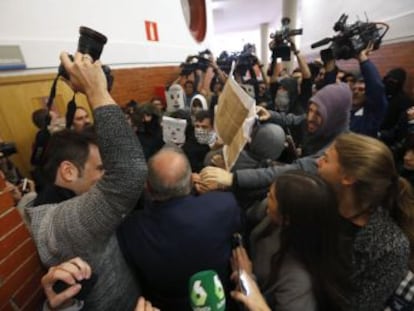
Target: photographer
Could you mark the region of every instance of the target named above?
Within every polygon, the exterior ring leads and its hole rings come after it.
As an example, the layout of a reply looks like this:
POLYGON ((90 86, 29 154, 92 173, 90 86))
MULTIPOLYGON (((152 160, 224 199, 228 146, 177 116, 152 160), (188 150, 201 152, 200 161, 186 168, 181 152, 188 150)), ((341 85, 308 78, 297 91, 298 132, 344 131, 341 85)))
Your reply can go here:
POLYGON ((385 117, 388 105, 387 99, 385 93, 385 89, 380 75, 374 64, 369 60, 368 56, 373 49, 374 45, 371 43, 355 57, 359 62, 362 78, 356 81, 352 88, 353 96, 350 125, 350 130, 356 133, 367 135, 373 137, 378 137, 378 133, 381 125, 385 117))
MULTIPOLYGON (((289 37, 290 48, 292 52, 296 57, 302 77, 302 80, 300 86, 300 92, 298 92, 298 81, 291 77, 284 78, 278 81, 278 72, 275 67, 271 78, 270 89, 273 99, 274 97, 275 110, 279 112, 299 114, 303 114, 306 110, 308 101, 312 94, 312 90, 311 73, 308 65, 304 57, 300 53, 293 41, 289 37)), ((278 40, 272 40, 269 45, 269 47, 272 51, 277 48, 278 40)), ((277 61, 274 61, 274 67, 278 66, 277 61)))
POLYGON ((115 235, 115 230, 129 212, 134 208, 144 186, 147 171, 145 159, 139 142, 128 123, 122 111, 112 98, 107 88, 107 81, 100 61, 92 58, 89 54, 77 52, 72 60, 67 53, 61 53, 61 61, 70 78, 69 83, 75 91, 83 92, 87 97, 89 105, 93 111, 98 145, 82 141, 80 145, 81 153, 67 148, 69 141, 57 141, 55 150, 48 149, 57 161, 49 164, 54 168, 55 202, 24 209, 30 220, 30 227, 43 265, 50 267, 76 256, 86 259, 99 278, 85 299, 85 309, 94 310, 133 310, 140 291, 137 281, 121 254, 115 235), (62 148, 69 151, 62 155, 62 148))

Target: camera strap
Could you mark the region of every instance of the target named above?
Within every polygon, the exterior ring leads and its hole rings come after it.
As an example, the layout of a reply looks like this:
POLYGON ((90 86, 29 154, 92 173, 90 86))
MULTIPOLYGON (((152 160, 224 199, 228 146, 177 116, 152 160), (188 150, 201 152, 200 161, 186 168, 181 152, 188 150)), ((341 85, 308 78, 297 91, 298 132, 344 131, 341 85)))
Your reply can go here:
POLYGON ((56 91, 57 83, 59 79, 60 74, 58 73, 54 80, 51 88, 46 106, 48 113, 46 119, 45 126, 44 124, 44 129, 47 130, 48 126, 49 126, 51 121, 50 112, 52 106, 56 95, 56 91))
POLYGON ((75 92, 71 100, 71 101, 68 102, 67 106, 66 117, 65 115, 66 121, 66 128, 69 129, 71 128, 76 110, 77 104, 76 106, 75 97, 76 93, 75 92))

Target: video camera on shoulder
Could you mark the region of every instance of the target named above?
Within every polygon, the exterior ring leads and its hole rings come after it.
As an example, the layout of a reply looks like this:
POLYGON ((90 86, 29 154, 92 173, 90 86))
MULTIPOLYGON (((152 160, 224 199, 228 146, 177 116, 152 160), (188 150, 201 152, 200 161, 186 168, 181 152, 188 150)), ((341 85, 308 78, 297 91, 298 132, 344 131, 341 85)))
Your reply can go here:
POLYGON ((202 70, 200 71, 206 72, 206 71, 210 65, 210 58, 212 55, 211 50, 210 52, 209 48, 198 53, 198 55, 189 56, 186 61, 186 62, 180 64, 181 70, 180 76, 181 75, 187 76, 197 70, 202 70))
POLYGON ((281 30, 275 32, 270 35, 270 38, 273 39, 275 43, 271 49, 272 53, 272 59, 280 58, 284 61, 289 61, 291 52, 289 38, 293 36, 300 35, 304 32, 302 28, 298 29, 290 29, 289 26, 290 22, 290 18, 284 16, 281 21, 282 25, 281 30))
POLYGON ((220 69, 227 74, 229 74, 231 70, 231 67, 233 62, 237 62, 238 57, 238 53, 230 53, 230 55, 227 51, 223 51, 219 56, 216 61, 217 64, 220 69))
POLYGON ((243 77, 246 73, 248 71, 253 72, 253 68, 254 66, 259 64, 259 60, 255 54, 256 52, 256 48, 254 44, 253 44, 248 43, 243 46, 243 48, 242 52, 238 55, 237 60, 237 62, 235 70, 239 75, 243 77))
POLYGON ((353 24, 349 25, 346 24, 348 17, 349 16, 343 13, 333 27, 334 32, 339 32, 337 35, 330 38, 325 38, 312 44, 310 48, 316 48, 331 43, 331 44, 327 49, 321 50, 321 57, 324 62, 334 59, 343 59, 345 60, 357 57, 360 52, 368 47, 371 42, 373 43, 373 49, 375 50, 379 48, 383 38, 389 28, 388 24, 372 22, 365 21, 367 22, 358 21, 353 24))

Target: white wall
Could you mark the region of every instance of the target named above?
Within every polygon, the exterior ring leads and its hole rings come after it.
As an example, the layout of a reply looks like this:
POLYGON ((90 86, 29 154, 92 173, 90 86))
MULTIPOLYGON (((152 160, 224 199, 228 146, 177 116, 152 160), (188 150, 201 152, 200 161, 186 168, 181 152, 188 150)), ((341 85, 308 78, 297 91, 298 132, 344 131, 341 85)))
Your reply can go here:
POLYGON ((256 48, 256 55, 261 56, 260 35, 260 29, 255 29, 257 30, 234 32, 222 34, 216 34, 214 37, 214 42, 212 51, 213 51, 214 56, 218 57, 222 51, 233 52, 241 52, 244 45, 248 43, 255 44, 256 48))
POLYGON ((59 64, 58 57, 61 50, 72 52, 76 51, 79 26, 83 25, 94 29, 106 35, 109 39, 100 58, 104 63, 114 65, 139 66, 151 64, 181 63, 188 54, 192 54, 210 46, 211 36, 213 32, 210 5, 210 0, 206 0, 208 25, 206 38, 202 44, 198 44, 191 35, 185 22, 180 0, 119 0, 113 1, 98 0, 0 0, 0 45, 20 45, 28 69, 41 68, 54 68, 59 64), (145 20, 154 21, 158 23, 159 42, 151 42, 146 40, 145 20))

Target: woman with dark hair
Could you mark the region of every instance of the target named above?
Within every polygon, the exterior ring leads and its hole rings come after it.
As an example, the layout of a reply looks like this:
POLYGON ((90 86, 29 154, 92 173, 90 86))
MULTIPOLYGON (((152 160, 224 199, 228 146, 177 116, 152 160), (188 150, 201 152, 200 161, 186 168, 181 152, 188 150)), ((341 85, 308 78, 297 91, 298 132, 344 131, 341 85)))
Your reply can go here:
POLYGON ((351 302, 351 310, 383 310, 386 301, 407 274, 410 251, 414 249, 414 201, 413 190, 407 180, 399 176, 394 161, 391 151, 379 140, 362 135, 354 134, 342 134, 336 138, 333 144, 329 147, 318 161, 318 170, 321 177, 331 184, 337 195, 344 233, 350 242, 352 253, 348 260, 352 266, 351 282, 354 290, 350 296, 351 302))
POLYGON ((233 292, 233 297, 242 302, 252 311, 260 310, 307 311, 321 310, 332 311, 346 309, 346 275, 344 267, 341 263, 339 231, 339 216, 335 194, 328 184, 318 177, 302 171, 292 171, 279 176, 271 186, 268 196, 267 211, 268 217, 261 222, 253 231, 251 236, 252 254, 253 263, 251 264, 243 247, 236 248, 233 254, 233 268, 245 270, 249 273, 254 272, 259 286, 268 306, 263 305, 264 301, 255 289, 255 283, 246 284, 252 294, 246 295, 240 292, 233 292))

